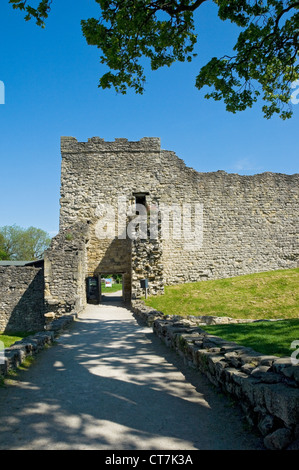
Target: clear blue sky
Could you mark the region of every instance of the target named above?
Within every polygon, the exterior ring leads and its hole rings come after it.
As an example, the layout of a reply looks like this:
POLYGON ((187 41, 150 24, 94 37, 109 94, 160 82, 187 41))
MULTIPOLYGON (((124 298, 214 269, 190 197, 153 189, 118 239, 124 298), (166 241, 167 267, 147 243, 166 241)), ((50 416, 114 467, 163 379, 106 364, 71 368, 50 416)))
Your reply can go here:
POLYGON ((2 0, 0 10, 1 59, 0 78, 5 84, 5 104, 0 106, 0 173, 0 226, 15 224, 24 227, 35 226, 47 231, 52 236, 58 232, 59 216, 60 165, 60 136, 75 136, 80 142, 96 135, 112 142, 117 136, 139 141, 143 137, 161 137, 161 148, 174 151, 189 166, 201 172, 224 170, 230 173, 253 174, 267 171, 291 174, 298 173, 298 147, 299 105, 294 106, 294 117, 284 122, 278 116, 266 121, 259 107, 235 115, 226 112, 223 103, 204 99, 205 90, 199 92, 194 86, 196 73, 212 57, 231 52, 237 33, 237 27, 218 20, 216 6, 210 2, 199 9, 197 23, 199 28, 198 57, 191 63, 179 64, 148 74, 145 95, 136 95, 131 91, 126 96, 116 94, 114 90, 102 90, 98 88, 98 78, 107 70, 99 61, 99 52, 94 46, 88 46, 81 33, 80 20, 98 15, 98 7, 94 0, 53 0, 52 10, 45 29, 38 28, 33 21, 25 23, 22 13, 13 10, 6 0, 2 0))

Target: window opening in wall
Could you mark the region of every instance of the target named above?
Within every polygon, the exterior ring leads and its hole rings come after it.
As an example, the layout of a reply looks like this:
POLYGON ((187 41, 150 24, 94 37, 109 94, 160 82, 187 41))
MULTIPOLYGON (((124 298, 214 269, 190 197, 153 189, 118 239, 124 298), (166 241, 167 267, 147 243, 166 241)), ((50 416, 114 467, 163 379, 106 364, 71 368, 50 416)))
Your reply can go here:
POLYGON ((146 203, 146 195, 138 195, 140 196, 135 196, 136 205, 137 204, 144 205, 145 207, 146 203))
MULTIPOLYGON (((133 193, 135 200, 136 207, 138 203, 138 205, 142 205, 146 207, 147 207, 147 203, 146 196, 150 194, 148 193, 141 192, 139 193, 133 193)), ((140 211, 136 210, 136 213, 139 214, 139 212, 140 211)))

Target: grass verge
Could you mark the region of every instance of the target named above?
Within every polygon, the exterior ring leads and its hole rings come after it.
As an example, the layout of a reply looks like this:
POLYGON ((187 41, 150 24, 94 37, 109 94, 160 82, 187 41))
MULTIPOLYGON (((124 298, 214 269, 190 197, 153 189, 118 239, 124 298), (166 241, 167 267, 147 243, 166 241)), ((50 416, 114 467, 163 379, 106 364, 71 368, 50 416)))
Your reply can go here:
POLYGON ((149 297, 145 300, 146 304, 166 314, 183 316, 192 315, 198 316, 203 315, 228 316, 232 318, 265 320, 278 319, 274 322, 267 321, 243 324, 216 325, 204 326, 205 330, 209 333, 251 348, 261 353, 279 356, 288 356, 295 350, 291 348, 292 341, 299 341, 299 268, 287 270, 280 270, 217 280, 205 281, 166 287, 164 296, 149 297))
POLYGON ((183 316, 192 315, 204 315, 227 316, 234 318, 257 319, 287 319, 299 317, 299 268, 294 269, 273 271, 218 280, 203 281, 172 286, 166 286, 164 295, 148 298, 144 303, 166 314, 175 314, 183 316))
POLYGON ((218 325, 212 325, 201 327, 207 332, 216 336, 219 336, 229 341, 232 341, 244 346, 249 347, 261 353, 268 355, 273 355, 282 357, 291 355, 295 348, 291 347, 292 343, 299 340, 299 319, 293 319, 289 320, 286 320, 270 322, 264 321, 254 323, 242 324, 218 325))
POLYGON ((7 348, 9 347, 17 341, 21 340, 22 339, 35 333, 36 332, 15 332, 11 334, 10 335, 2 333, 0 333, 0 342, 1 340, 4 344, 4 347, 7 348))
POLYGON ((112 284, 112 286, 110 287, 106 287, 102 285, 102 286, 101 290, 103 294, 106 293, 111 293, 119 291, 123 290, 122 289, 122 284, 112 284))

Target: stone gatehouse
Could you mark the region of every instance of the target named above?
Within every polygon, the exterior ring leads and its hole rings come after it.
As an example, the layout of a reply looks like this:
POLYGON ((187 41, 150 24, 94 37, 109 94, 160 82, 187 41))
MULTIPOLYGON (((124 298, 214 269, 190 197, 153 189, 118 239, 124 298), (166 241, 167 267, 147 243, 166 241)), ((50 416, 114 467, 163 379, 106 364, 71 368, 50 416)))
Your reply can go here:
POLYGON ((45 282, 45 299, 47 310, 59 313, 83 309, 87 301, 86 282, 88 278, 96 279, 107 273, 118 273, 123 275, 123 296, 125 301, 140 297, 144 292, 141 286, 141 280, 146 280, 150 295, 163 293, 165 285, 226 277, 298 266, 298 192, 299 174, 292 175, 265 173, 252 176, 244 176, 222 172, 200 173, 189 167, 171 151, 161 150, 160 139, 146 137, 134 142, 123 139, 107 142, 97 137, 90 138, 87 142, 79 142, 74 137, 61 137, 62 164, 61 170, 60 231, 45 254, 44 270, 45 282))

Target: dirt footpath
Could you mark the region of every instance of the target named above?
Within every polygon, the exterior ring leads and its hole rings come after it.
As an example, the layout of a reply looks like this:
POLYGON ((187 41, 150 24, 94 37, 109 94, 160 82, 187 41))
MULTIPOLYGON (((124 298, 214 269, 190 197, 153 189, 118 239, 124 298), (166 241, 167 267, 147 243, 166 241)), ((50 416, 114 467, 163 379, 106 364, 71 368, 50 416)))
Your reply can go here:
POLYGON ((240 411, 225 397, 218 392, 203 375, 185 366, 180 358, 157 339, 151 329, 138 324, 131 311, 112 301, 98 306, 89 305, 67 332, 59 337, 56 344, 41 353, 29 369, 20 373, 17 380, 0 389, 0 449, 53 450, 166 450, 244 450, 263 449, 262 440, 250 432, 240 411))

